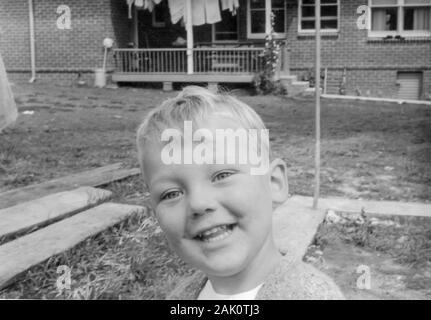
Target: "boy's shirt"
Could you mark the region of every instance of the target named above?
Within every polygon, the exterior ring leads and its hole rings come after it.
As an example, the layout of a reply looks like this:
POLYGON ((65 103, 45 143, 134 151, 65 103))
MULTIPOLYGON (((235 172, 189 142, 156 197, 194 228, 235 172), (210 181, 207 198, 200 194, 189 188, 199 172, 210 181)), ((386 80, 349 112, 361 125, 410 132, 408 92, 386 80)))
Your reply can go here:
MULTIPOLYGON (((332 279, 312 266, 304 262, 285 255, 278 266, 273 273, 268 276, 265 282, 258 291, 255 300, 344 300, 345 298, 341 291, 332 279)), ((170 300, 193 300, 198 299, 199 295, 203 290, 208 279, 201 271, 196 271, 195 273, 180 283, 166 298, 170 300)))
POLYGON ((198 298, 196 299, 201 300, 254 300, 263 284, 262 284, 251 290, 244 292, 236 294, 230 295, 218 294, 214 289, 210 281, 208 280, 205 285, 204 287, 199 294, 198 298))

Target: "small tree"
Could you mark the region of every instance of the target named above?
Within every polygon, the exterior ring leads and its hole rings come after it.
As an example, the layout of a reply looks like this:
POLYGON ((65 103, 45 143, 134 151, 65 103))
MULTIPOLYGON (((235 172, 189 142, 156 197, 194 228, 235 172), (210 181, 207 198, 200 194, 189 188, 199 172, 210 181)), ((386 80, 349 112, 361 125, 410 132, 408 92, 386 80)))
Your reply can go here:
POLYGON ((271 29, 270 33, 266 35, 265 40, 265 48, 263 54, 262 54, 264 65, 263 71, 259 72, 254 78, 253 82, 256 90, 258 94, 262 94, 277 93, 277 94, 284 93, 284 89, 279 82, 275 80, 275 75, 277 70, 277 66, 279 62, 280 50, 280 45, 275 39, 274 25, 275 21, 275 15, 271 12, 271 29))

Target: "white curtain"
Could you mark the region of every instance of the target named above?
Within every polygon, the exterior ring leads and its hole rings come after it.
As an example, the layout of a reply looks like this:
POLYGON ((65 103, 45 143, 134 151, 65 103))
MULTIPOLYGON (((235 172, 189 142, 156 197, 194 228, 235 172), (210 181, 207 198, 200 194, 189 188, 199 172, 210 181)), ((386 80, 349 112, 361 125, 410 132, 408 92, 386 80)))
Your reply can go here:
POLYGON ((388 30, 388 26, 386 22, 386 9, 373 9, 372 12, 372 30, 375 31, 383 31, 388 30))
POLYGON ((431 22, 430 12, 430 8, 418 8, 414 9, 414 14, 413 18, 414 22, 413 25, 413 30, 424 30, 431 31, 431 25, 430 20, 431 22))

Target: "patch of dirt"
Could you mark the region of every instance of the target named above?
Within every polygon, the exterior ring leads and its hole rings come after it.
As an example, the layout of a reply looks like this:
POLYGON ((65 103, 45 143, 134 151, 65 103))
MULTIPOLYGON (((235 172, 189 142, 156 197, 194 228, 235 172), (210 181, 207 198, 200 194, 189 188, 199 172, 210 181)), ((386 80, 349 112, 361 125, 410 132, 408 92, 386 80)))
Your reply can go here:
MULTIPOLYGON (((412 299, 427 300, 431 299, 431 218, 409 217, 399 217, 391 218, 379 216, 379 218, 367 216, 363 221, 342 218, 336 223, 327 220, 320 227, 316 235, 314 243, 309 248, 304 260, 311 263, 319 269, 333 278, 348 299, 358 300, 367 299, 412 299)), ((349 217, 348 213, 342 217, 349 217)))

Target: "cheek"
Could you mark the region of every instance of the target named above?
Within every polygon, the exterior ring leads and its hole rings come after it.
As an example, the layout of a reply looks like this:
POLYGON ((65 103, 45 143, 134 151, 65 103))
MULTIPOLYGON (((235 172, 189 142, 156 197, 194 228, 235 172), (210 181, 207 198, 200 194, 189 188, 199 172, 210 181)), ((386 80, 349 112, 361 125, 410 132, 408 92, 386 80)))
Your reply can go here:
POLYGON ((257 178, 250 179, 246 179, 241 185, 245 186, 247 187, 236 187, 226 191, 226 199, 230 199, 225 204, 230 207, 232 212, 237 212, 240 214, 249 218, 257 218, 261 215, 272 211, 272 206, 271 195, 268 188, 257 178))
POLYGON ((161 228, 165 234, 168 239, 174 241, 177 239, 182 237, 184 233, 185 220, 183 219, 183 215, 180 208, 169 207, 171 208, 161 208, 157 209, 156 213, 156 217, 158 221, 161 228))

